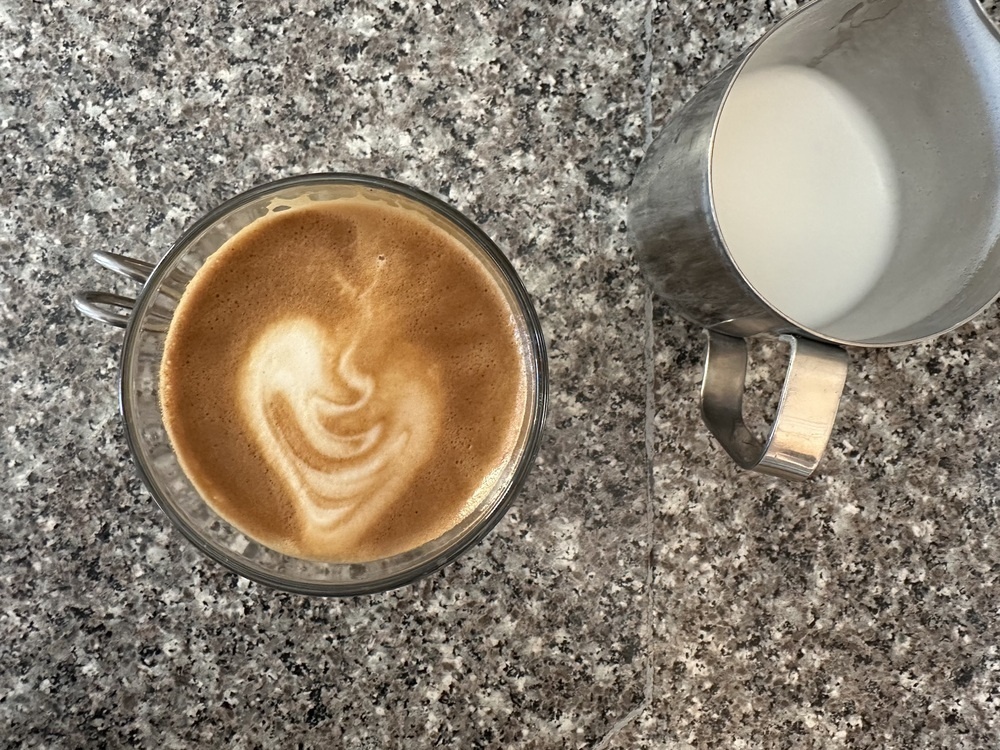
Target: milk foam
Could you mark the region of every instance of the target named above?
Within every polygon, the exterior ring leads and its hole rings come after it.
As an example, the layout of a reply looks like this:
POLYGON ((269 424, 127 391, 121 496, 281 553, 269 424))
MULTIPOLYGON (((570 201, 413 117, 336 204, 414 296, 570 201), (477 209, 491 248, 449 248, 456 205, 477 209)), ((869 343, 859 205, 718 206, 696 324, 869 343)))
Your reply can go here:
POLYGON ((896 171, 885 137, 868 111, 840 84, 812 68, 778 65, 752 72, 738 78, 725 104, 717 130, 712 169, 713 197, 721 231, 734 261, 754 288, 786 316, 807 327, 821 329, 850 311, 871 291, 890 263, 899 228, 899 189, 896 171))
MULTIPOLYGON (((242 369, 238 389, 240 403, 260 451, 285 482, 300 515, 311 546, 341 546, 355 543, 407 486, 415 472, 431 457, 438 436, 442 415, 440 386, 430 362, 410 371, 420 373, 420 378, 400 378, 391 371, 391 363, 379 373, 362 373, 354 363, 355 350, 364 343, 342 335, 338 337, 311 319, 290 317, 273 324, 257 339, 242 369)), ((419 352, 397 352, 397 357, 419 357, 419 352)))

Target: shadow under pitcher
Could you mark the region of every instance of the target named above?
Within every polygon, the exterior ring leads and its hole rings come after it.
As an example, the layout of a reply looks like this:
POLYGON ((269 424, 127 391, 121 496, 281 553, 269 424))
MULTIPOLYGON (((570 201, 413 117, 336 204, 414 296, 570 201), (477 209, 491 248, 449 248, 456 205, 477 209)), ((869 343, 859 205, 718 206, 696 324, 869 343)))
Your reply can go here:
POLYGON ((702 415, 711 431, 740 467, 789 479, 806 479, 816 471, 832 432, 847 373, 846 347, 905 346, 950 331, 985 310, 1000 294, 1000 34, 975 0, 818 0, 797 10, 726 67, 667 123, 646 154, 628 194, 628 237, 651 287, 679 315, 707 329, 708 343, 702 392, 702 415), (792 345, 778 410, 766 440, 757 438, 742 419, 749 336, 779 336, 792 345))

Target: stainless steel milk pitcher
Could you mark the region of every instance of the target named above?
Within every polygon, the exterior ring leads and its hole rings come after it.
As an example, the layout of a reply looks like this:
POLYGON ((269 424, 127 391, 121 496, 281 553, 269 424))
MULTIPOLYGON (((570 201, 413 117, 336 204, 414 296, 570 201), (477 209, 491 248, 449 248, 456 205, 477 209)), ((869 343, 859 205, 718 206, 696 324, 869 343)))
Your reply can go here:
MULTIPOLYGON (((814 473, 831 434, 846 376, 845 346, 903 346, 949 331, 984 310, 1000 293, 1000 35, 975 0, 817 0, 792 14, 730 64, 665 125, 644 158, 628 194, 629 239, 652 289, 677 313, 707 329, 709 342, 702 393, 703 419, 728 453, 743 467, 791 479, 804 479, 814 473), (865 297, 835 322, 812 328, 785 315, 742 273, 720 229, 712 182, 717 129, 732 89, 748 74, 778 65, 809 67, 839 84, 861 103, 883 132, 898 180, 898 229, 885 270, 865 297), (760 335, 784 336, 793 344, 779 410, 768 437, 762 441, 744 426, 742 407, 747 351, 745 338, 760 335)), ((760 148, 781 149, 777 141, 760 148)))

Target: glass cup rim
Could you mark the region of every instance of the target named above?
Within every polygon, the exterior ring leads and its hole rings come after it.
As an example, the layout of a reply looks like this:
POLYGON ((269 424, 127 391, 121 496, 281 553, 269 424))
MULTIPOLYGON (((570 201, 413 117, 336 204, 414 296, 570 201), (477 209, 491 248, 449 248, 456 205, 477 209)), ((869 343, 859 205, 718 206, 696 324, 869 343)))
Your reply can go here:
MULTIPOLYGON (((547 353, 540 321, 521 279, 505 254, 479 226, 455 208, 432 195, 406 184, 382 177, 350 172, 322 172, 304 174, 259 184, 222 202, 191 224, 156 263, 137 296, 126 326, 118 374, 118 394, 126 441, 142 482, 159 507, 187 540, 209 558, 241 576, 272 588, 298 594, 326 596, 351 596, 386 591, 405 585, 436 571, 452 562, 481 541, 501 520, 522 488, 537 455, 548 406, 548 372, 547 353), (456 227, 478 246, 496 266, 494 277, 513 297, 527 333, 525 358, 532 363, 534 392, 530 393, 528 431, 506 491, 481 519, 433 557, 394 574, 368 581, 352 582, 327 582, 295 580, 245 565, 236 554, 210 541, 187 521, 160 490, 152 472, 145 462, 140 445, 144 439, 137 432, 134 414, 136 409, 131 366, 137 356, 137 341, 151 307, 151 301, 174 264, 202 233, 245 205, 286 188, 336 186, 368 188, 401 196, 428 208, 456 227)), ((359 563, 317 563, 322 565, 347 568, 359 563)), ((381 561, 390 561, 415 552, 411 550, 381 561)), ((440 537, 416 549, 435 543, 440 537)))

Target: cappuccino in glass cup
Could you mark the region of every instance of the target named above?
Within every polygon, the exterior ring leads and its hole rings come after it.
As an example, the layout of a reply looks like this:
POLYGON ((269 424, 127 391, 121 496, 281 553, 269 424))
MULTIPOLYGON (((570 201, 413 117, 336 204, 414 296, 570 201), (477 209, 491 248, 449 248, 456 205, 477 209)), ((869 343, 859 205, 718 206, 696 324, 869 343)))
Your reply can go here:
POLYGON ((470 220, 429 195, 387 180, 357 175, 329 174, 298 177, 263 186, 225 203, 191 229, 154 269, 116 255, 100 254, 101 263, 134 277, 149 275, 136 302, 94 292, 77 296, 77 305, 85 312, 113 324, 127 323, 121 375, 121 398, 129 442, 143 478, 156 500, 191 541, 212 557, 249 578, 296 592, 345 595, 393 588, 439 568, 482 538, 509 507, 534 458, 544 417, 547 383, 545 349, 538 320, 524 287, 504 255, 470 220), (132 308, 131 315, 108 311, 108 303, 132 308))

